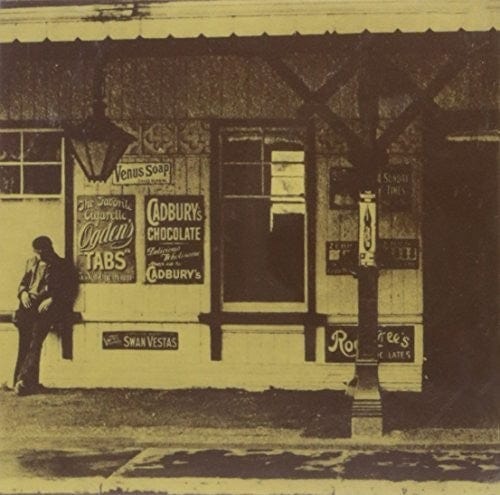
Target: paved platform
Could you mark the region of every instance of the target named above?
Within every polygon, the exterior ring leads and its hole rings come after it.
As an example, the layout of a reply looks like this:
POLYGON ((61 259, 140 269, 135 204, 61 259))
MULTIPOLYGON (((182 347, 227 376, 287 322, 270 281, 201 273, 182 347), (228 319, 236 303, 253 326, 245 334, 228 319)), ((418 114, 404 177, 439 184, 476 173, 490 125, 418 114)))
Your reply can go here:
POLYGON ((477 420, 474 427, 463 427, 471 423, 456 415, 448 415, 445 421, 414 421, 420 409, 400 422, 405 429, 387 428, 383 437, 356 439, 336 435, 345 432, 346 417, 339 414, 334 394, 286 393, 274 391, 259 395, 238 391, 195 390, 179 392, 78 390, 74 391, 55 390, 41 395, 19 398, 8 392, 0 393, 0 409, 2 428, 0 432, 0 493, 85 494, 154 493, 184 495, 324 495, 412 495, 421 494, 498 495, 500 491, 500 430, 495 422, 477 420))
POLYGON ((346 444, 332 447, 268 447, 249 446, 214 448, 188 446, 136 448, 103 448, 29 449, 3 450, 0 456, 2 475, 0 493, 93 493, 97 494, 116 493, 214 494, 309 494, 392 494, 430 493, 493 494, 500 494, 500 445, 472 445, 452 448, 443 446, 364 445, 346 444))

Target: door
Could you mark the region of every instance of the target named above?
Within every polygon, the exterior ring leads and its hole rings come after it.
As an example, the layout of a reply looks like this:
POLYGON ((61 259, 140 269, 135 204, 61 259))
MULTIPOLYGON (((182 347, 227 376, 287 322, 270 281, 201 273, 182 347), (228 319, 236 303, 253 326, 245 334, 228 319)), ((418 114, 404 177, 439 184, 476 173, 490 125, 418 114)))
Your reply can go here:
POLYGON ((426 169, 424 188, 424 295, 426 336, 425 345, 430 379, 436 382, 455 383, 460 387, 485 385, 498 371, 498 327, 497 323, 498 305, 498 258, 497 145, 481 143, 450 143, 443 139, 433 147, 426 169))

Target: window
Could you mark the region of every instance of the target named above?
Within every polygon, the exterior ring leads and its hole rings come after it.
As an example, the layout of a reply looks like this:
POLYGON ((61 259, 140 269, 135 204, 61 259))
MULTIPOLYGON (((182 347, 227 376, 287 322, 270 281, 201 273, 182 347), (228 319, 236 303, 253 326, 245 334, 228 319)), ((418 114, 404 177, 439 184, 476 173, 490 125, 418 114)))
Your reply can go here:
POLYGON ((17 197, 60 197, 63 192, 64 176, 64 142, 61 131, 50 129, 0 129, 0 196, 17 197))
POLYGON ((305 303, 306 254, 305 243, 306 221, 304 148, 300 130, 273 128, 227 129, 221 131, 220 144, 222 202, 222 291, 224 303, 305 303))

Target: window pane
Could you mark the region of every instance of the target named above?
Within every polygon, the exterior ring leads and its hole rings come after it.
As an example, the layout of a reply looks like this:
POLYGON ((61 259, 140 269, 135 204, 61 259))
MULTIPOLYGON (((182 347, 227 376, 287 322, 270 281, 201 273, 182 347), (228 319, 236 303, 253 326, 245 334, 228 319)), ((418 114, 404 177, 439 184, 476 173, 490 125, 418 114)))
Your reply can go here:
POLYGON ((222 162, 261 162, 261 140, 258 136, 244 137, 237 135, 230 135, 224 137, 222 148, 222 162))
POLYGON ((272 163, 271 195, 279 195, 302 196, 305 194, 304 170, 304 164, 288 163, 272 163))
POLYGON ((61 166, 55 165, 24 165, 24 194, 60 194, 62 190, 61 179, 61 166))
POLYGON ((289 151, 273 150, 271 153, 271 162, 300 163, 304 163, 304 151, 289 151))
POLYGON ((256 164, 247 165, 225 165, 223 168, 223 193, 226 195, 262 195, 262 177, 261 166, 256 164))
POLYGON ((49 161, 55 162, 57 161, 61 161, 61 135, 52 132, 36 133, 28 133, 24 133, 24 161, 38 162, 49 161))
POLYGON ((225 302, 304 302, 304 214, 301 210, 301 205, 288 207, 284 204, 277 208, 268 197, 260 199, 237 199, 225 200, 223 206, 223 292, 225 302))
POLYGON ((305 136, 303 131, 296 129, 295 130, 289 129, 266 129, 264 140, 266 147, 288 149, 303 150, 303 145, 305 136))
POLYGON ((20 161, 20 133, 0 133, 0 161, 20 161))
POLYGON ((0 193, 5 194, 11 194, 20 193, 20 166, 7 166, 3 165, 5 166, 0 166, 0 193))
POLYGON ((300 196, 304 196, 304 182, 303 178, 299 177, 273 177, 271 185, 271 194, 274 195, 287 196, 285 195, 300 196))
POLYGON ((276 163, 272 163, 272 172, 273 176, 301 177, 304 177, 304 165, 300 164, 276 163))

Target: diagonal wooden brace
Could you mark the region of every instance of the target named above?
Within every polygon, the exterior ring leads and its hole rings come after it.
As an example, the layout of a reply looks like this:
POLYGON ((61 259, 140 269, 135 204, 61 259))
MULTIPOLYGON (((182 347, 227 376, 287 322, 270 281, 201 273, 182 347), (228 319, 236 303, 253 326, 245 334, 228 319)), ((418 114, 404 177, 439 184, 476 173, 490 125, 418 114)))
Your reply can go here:
POLYGON ((425 90, 419 92, 415 100, 402 112, 382 135, 377 140, 377 146, 382 149, 387 149, 406 128, 424 109, 429 107, 429 103, 445 86, 449 82, 463 69, 470 58, 475 55, 480 55, 485 52, 485 48, 491 48, 491 44, 489 41, 471 49, 466 53, 455 56, 440 69, 435 77, 429 84, 425 90))
MULTIPOLYGON (((366 155, 368 150, 363 141, 354 131, 352 131, 344 119, 339 116, 328 107, 324 100, 328 98, 326 88, 316 91, 312 91, 296 73, 282 60, 276 57, 268 57, 264 58, 270 66, 283 80, 304 102, 299 110, 301 115, 306 118, 310 117, 315 114, 319 116, 346 141, 351 151, 351 160, 355 166, 359 163, 358 155, 366 155)), ((339 80, 340 85, 348 73, 348 72, 345 72, 339 80)))

